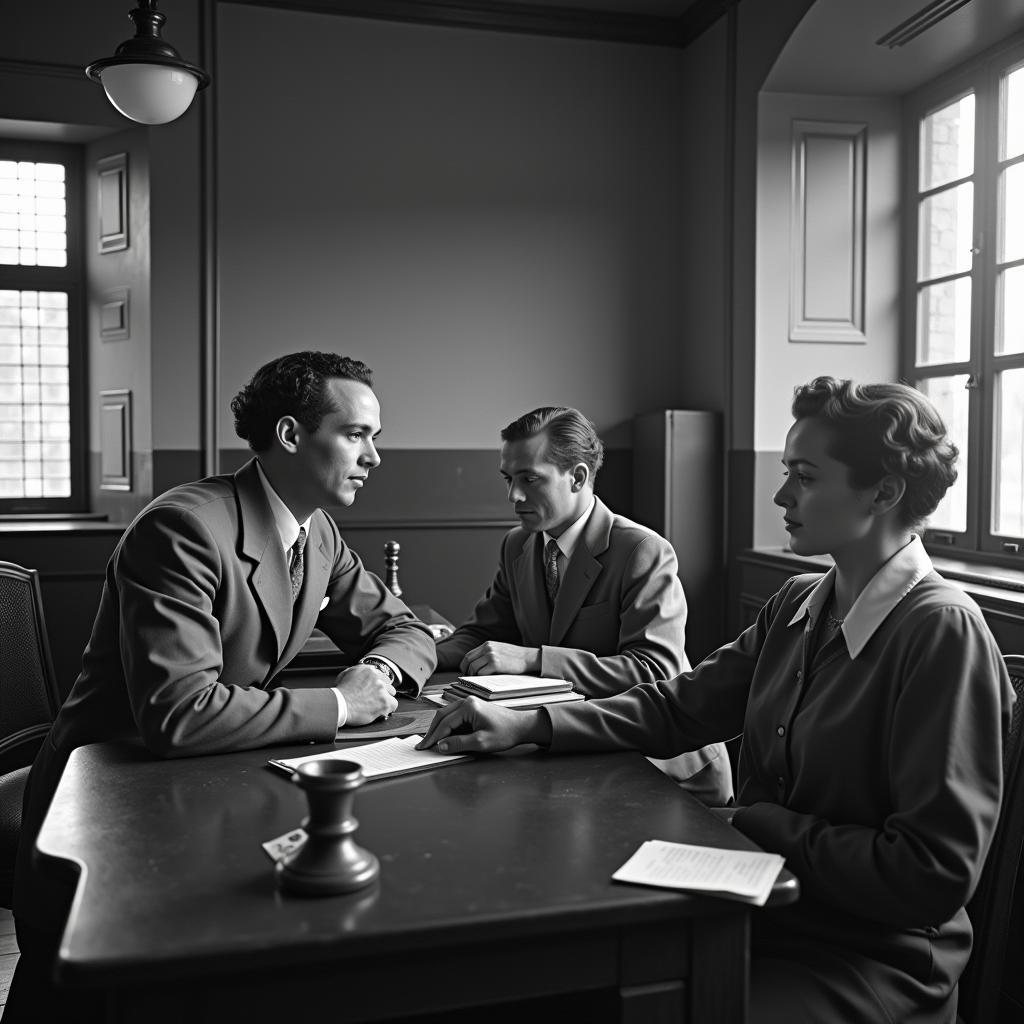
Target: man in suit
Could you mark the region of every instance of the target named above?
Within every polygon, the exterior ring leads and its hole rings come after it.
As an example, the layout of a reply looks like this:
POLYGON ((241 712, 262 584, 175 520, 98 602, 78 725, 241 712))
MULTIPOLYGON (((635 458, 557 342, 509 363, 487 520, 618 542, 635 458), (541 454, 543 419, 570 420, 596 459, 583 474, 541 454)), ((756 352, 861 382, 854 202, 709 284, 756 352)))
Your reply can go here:
MULTIPOLYGON (((657 533, 612 512, 594 493, 594 480, 603 460, 603 445, 592 423, 575 408, 544 407, 525 414, 502 430, 501 472, 520 525, 504 536, 496 578, 467 621, 438 643, 438 668, 470 674, 533 674, 570 680, 585 696, 604 698, 642 682, 671 678, 691 668, 684 649, 686 606, 673 547, 657 533)), ((717 744, 654 763, 709 805, 725 805, 732 796, 731 770, 725 746, 717 744)))
POLYGON ((345 543, 325 507, 349 506, 380 460, 373 441, 380 430, 380 410, 368 368, 359 361, 329 353, 303 352, 281 357, 263 366, 232 402, 236 431, 257 454, 237 472, 179 486, 154 499, 127 528, 110 560, 95 622, 80 674, 34 764, 27 788, 15 896, 15 912, 21 957, 5 1014, 12 1020, 87 1020, 93 1008, 78 994, 68 1006, 47 978, 68 896, 37 875, 30 858, 36 835, 70 751, 83 744, 125 737, 138 740, 159 757, 211 754, 276 744, 332 741, 340 728, 368 723, 394 710, 396 690, 418 693, 436 663, 432 632, 365 567, 345 543), (275 685, 276 676, 302 648, 315 625, 324 631, 353 662, 327 687, 295 690, 275 685))

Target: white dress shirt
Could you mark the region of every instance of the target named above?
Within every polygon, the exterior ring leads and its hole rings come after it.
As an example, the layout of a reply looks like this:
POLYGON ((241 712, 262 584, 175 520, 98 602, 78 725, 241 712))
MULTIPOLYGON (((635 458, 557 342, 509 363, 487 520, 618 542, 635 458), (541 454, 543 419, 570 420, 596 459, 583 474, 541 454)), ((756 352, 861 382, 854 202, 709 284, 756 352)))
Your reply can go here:
POLYGON ((558 560, 558 576, 559 580, 564 578, 565 569, 580 539, 595 506, 595 499, 592 497, 589 505, 584 513, 557 538, 552 537, 548 532, 543 532, 543 548, 546 549, 549 541, 554 540, 559 550, 558 560))
MULTIPOLYGON (((257 460, 258 475, 266 495, 285 554, 286 562, 290 563, 291 551, 299 535, 300 528, 305 529, 308 539, 310 517, 300 524, 277 493, 267 477, 258 458, 257 460)), ((347 704, 344 696, 337 687, 332 687, 338 706, 338 716, 337 729, 341 728, 346 724, 348 716, 347 704)))

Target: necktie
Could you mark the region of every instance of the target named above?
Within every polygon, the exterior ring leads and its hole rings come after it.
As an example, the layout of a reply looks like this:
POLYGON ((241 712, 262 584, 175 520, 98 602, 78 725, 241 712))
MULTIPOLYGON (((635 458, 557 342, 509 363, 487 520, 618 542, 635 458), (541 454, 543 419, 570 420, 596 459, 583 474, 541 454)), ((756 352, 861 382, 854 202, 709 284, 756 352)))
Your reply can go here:
POLYGON ((559 586, 558 558, 559 552, 559 547, 554 539, 548 541, 545 550, 545 584, 549 599, 553 605, 559 586))
POLYGON ((300 527, 299 535, 291 550, 290 575, 293 602, 298 595, 301 588, 304 572, 303 550, 306 542, 306 532, 304 528, 300 527))

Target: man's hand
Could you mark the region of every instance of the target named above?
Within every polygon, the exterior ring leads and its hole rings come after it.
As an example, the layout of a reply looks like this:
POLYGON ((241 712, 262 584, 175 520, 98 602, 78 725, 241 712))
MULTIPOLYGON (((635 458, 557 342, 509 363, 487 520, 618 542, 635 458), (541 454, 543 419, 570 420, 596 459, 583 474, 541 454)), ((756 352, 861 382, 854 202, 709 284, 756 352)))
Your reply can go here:
POLYGON ((359 664, 346 669, 338 675, 334 685, 344 696, 348 712, 345 726, 354 726, 365 725, 390 714, 396 709, 395 688, 387 676, 369 665, 359 664))
POLYGON ((497 706, 472 697, 453 701, 437 712, 427 732, 416 748, 426 749, 436 744, 438 750, 443 753, 502 751, 523 743, 535 743, 546 744, 550 742, 550 726, 547 718, 536 711, 521 711, 497 706))
POLYGON ((541 665, 541 652, 539 648, 531 648, 493 641, 488 641, 469 651, 464 657, 460 665, 460 670, 463 674, 472 675, 511 674, 526 674, 539 672, 541 665))

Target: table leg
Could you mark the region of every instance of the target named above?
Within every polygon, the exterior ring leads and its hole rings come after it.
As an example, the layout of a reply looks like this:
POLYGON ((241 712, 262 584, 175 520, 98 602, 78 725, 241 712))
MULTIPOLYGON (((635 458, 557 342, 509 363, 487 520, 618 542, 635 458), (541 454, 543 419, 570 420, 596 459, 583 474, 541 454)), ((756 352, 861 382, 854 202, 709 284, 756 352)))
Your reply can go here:
POLYGON ((749 993, 750 933, 749 911, 745 909, 735 914, 693 919, 693 946, 689 1020, 695 1024, 746 1024, 749 993))

